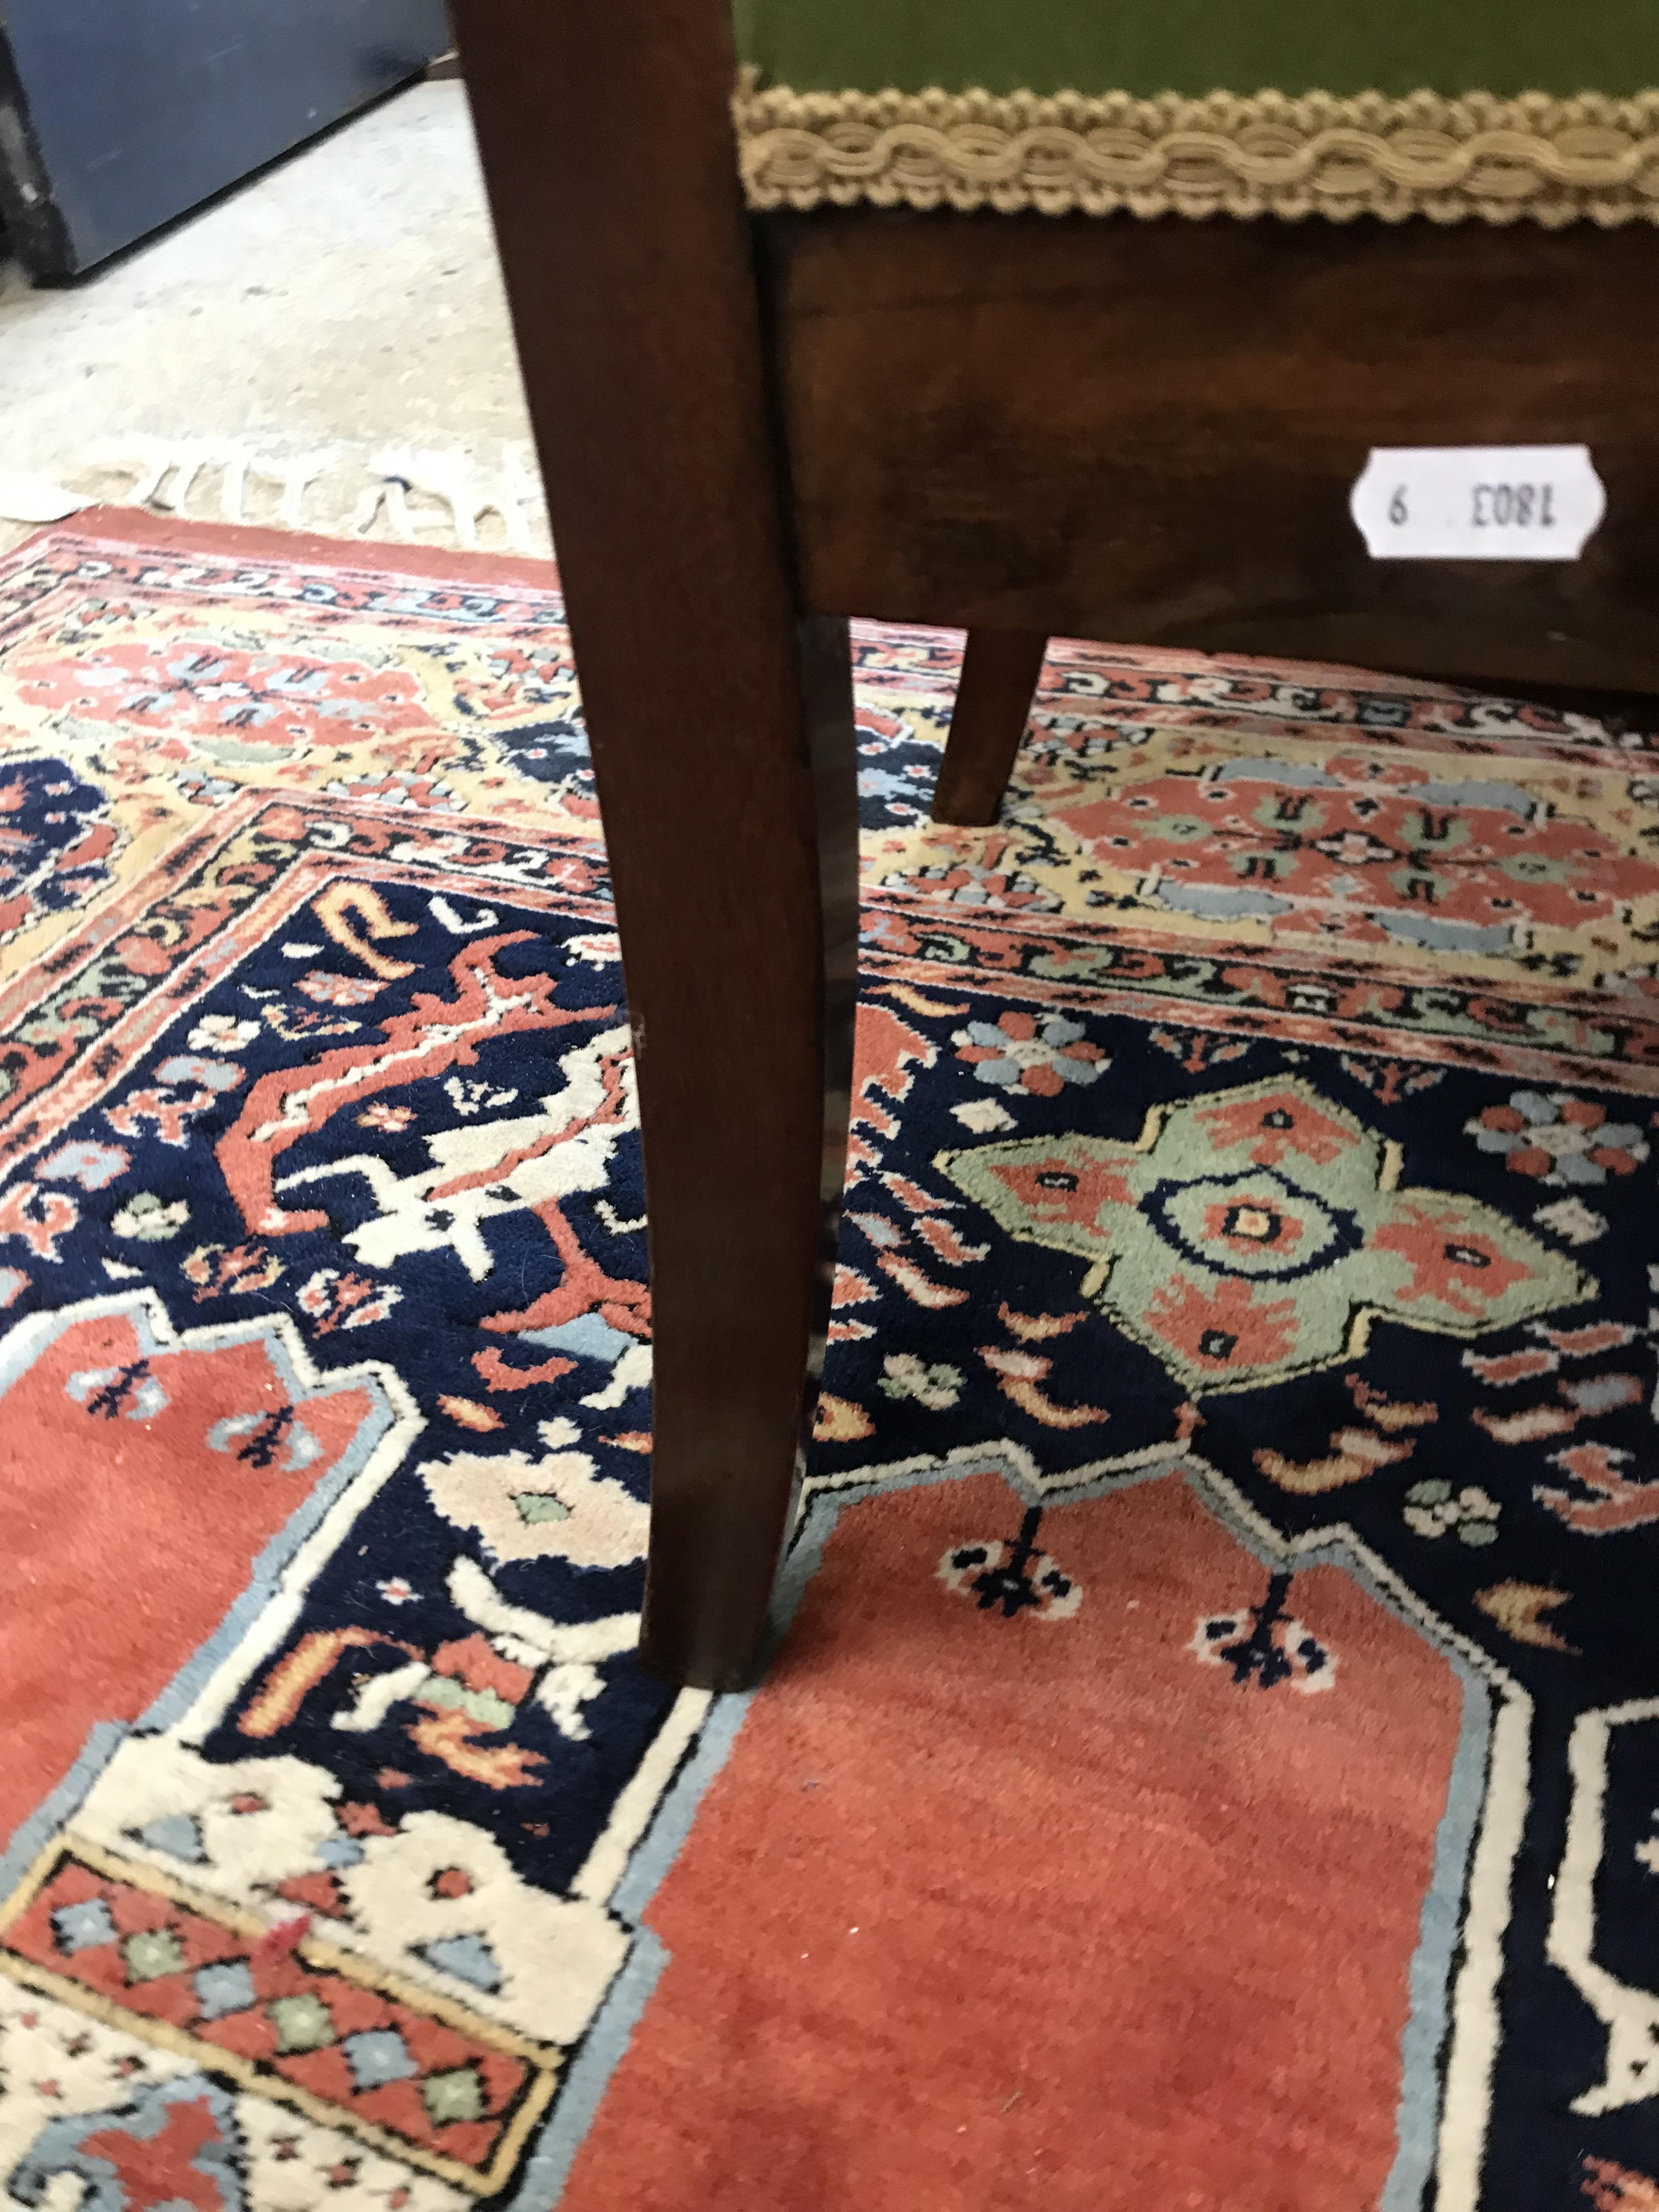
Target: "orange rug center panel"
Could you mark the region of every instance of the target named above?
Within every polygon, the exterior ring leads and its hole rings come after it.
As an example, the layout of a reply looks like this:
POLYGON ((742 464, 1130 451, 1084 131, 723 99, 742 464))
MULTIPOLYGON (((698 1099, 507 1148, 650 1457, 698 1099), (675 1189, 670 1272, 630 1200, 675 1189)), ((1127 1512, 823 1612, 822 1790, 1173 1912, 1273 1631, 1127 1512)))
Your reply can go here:
MULTIPOLYGON (((624 981, 569 643, 550 568, 194 529, 107 513, 42 534, 0 568, 0 2202, 65 2212, 1659 2212, 1659 757, 1592 720, 1358 672, 1057 643, 1000 823, 967 832, 927 821, 961 641, 931 630, 854 629, 866 897, 854 1133, 826 1380, 767 1679, 744 1699, 672 1692, 635 1668, 650 1462, 650 1308, 624 981)), ((732 1060, 724 1105, 735 1206, 767 1070, 732 1060)))

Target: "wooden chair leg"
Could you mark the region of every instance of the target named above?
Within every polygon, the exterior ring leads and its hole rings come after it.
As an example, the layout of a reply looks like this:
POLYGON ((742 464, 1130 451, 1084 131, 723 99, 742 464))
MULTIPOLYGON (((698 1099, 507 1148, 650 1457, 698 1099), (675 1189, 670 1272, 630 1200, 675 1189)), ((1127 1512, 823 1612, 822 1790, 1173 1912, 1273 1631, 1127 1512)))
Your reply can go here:
POLYGON ((766 398, 761 324, 728 111, 734 69, 726 0, 454 0, 453 14, 485 170, 560 559, 614 881, 638 1074, 650 1232, 655 1345, 652 1531, 642 1658, 670 1679, 721 1690, 743 1686, 757 1662, 823 1346, 842 1186, 856 959, 855 758, 845 625, 795 619, 766 398))
POLYGON ((1025 729, 1047 647, 1047 637, 1038 633, 1000 631, 976 628, 969 630, 944 762, 938 778, 932 811, 935 822, 972 826, 986 826, 996 821, 1025 729))
POLYGON ((617 778, 641 775, 648 746, 613 728, 600 792, 614 866, 639 1073, 652 1264, 654 1351, 651 1545, 641 1657, 651 1671, 714 1690, 746 1686, 761 1655, 775 1571, 816 1402, 833 1284, 845 1169, 857 982, 857 791, 850 655, 845 622, 823 619, 800 624, 799 684, 808 746, 763 770, 747 748, 732 748, 719 788, 702 791, 697 834, 617 796, 617 778), (623 900, 623 880, 643 870, 652 911, 642 918, 637 889, 623 900), (725 899, 711 896, 710 878, 739 854, 725 899))

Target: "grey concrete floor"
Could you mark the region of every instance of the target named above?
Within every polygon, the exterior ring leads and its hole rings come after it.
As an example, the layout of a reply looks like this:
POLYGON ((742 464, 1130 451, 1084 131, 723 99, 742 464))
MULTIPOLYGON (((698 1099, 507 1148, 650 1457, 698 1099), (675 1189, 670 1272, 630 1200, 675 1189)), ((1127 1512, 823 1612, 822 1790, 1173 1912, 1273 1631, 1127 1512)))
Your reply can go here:
MULTIPOLYGON (((424 542, 547 544, 524 406, 462 85, 453 82, 415 85, 71 289, 33 289, 15 264, 0 264, 0 475, 40 472, 80 495, 143 501, 163 511, 424 542)), ((0 548, 26 533, 0 519, 0 548)))

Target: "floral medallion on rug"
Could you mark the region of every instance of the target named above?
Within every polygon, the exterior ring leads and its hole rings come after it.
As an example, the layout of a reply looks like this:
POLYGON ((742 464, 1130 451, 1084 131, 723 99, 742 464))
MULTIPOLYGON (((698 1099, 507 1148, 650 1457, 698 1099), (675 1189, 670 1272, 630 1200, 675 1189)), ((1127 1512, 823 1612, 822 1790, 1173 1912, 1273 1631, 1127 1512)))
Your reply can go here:
MULTIPOLYGON (((776 1659, 749 1698, 672 1693, 634 1666, 649 1468, 649 1300, 623 989, 567 636, 549 568, 160 526, 111 512, 40 536, 0 568, 0 2203, 70 2212, 842 2211, 1659 2212, 1659 759, 1589 722, 1354 672, 1057 645, 1003 823, 973 833, 926 823, 958 641, 921 630, 856 632, 866 886, 857 1104, 837 1309, 776 1659)), ((733 1203, 763 1068, 730 1070, 733 1203)))

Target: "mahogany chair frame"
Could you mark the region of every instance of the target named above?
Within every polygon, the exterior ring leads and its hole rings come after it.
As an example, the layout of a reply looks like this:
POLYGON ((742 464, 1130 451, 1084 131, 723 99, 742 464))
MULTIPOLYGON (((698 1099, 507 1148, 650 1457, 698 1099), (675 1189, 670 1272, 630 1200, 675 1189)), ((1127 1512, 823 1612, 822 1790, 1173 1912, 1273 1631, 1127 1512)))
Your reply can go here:
POLYGON ((641 1657, 670 1679, 726 1690, 752 1679, 816 1395, 833 1275, 848 1109, 858 934, 854 752, 846 623, 851 614, 968 628, 967 667, 938 805, 945 819, 993 818, 1050 633, 1375 665, 1556 696, 1659 692, 1659 454, 1650 387, 1659 349, 1659 234, 1655 228, 1061 218, 850 210, 751 217, 742 205, 729 106, 735 67, 726 0, 452 0, 556 536, 613 873, 639 1079, 655 1337, 652 1532, 641 1657), (1373 445, 1589 443, 1609 491, 1607 519, 1577 563, 1374 563, 1347 514, 1347 492, 1373 445))

